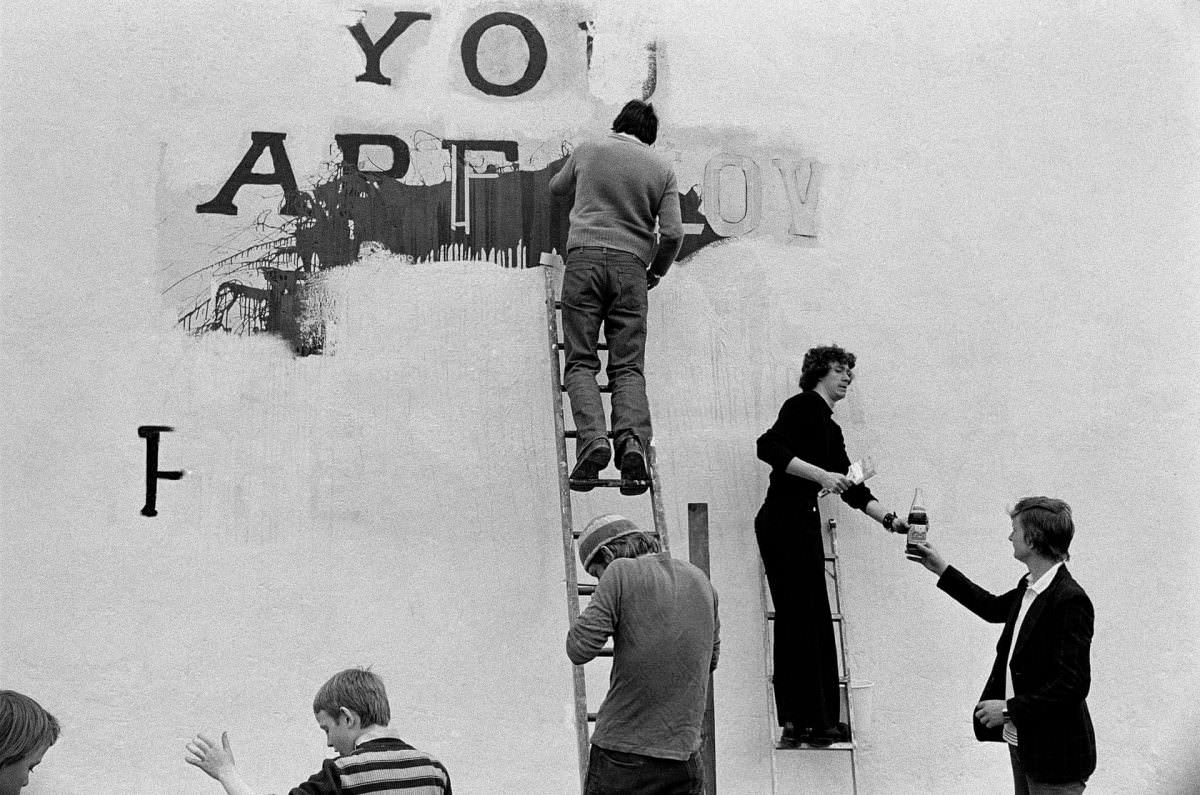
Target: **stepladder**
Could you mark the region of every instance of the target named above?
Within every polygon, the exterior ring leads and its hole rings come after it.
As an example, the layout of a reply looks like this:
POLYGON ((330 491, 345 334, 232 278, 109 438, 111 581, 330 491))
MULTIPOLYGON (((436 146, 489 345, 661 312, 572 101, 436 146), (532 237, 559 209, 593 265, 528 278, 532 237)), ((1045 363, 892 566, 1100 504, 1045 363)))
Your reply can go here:
MULTIPOLYGON (((816 783, 814 777, 821 781, 818 791, 857 793, 857 749, 853 720, 851 674, 848 659, 845 604, 841 579, 842 574, 838 545, 838 508, 835 497, 826 497, 820 501, 824 577, 836 654, 839 719, 846 736, 830 743, 810 744, 802 739, 796 744, 780 742, 773 757, 777 780, 781 771, 802 772, 811 783, 816 783), (806 761, 796 759, 797 752, 811 752, 826 757, 842 757, 842 762, 818 762, 809 756, 806 761)), ((768 697, 771 731, 778 731, 775 710, 774 677, 788 676, 788 671, 775 670, 774 652, 776 612, 765 571, 761 568, 760 573, 764 621, 764 658, 766 662, 768 697)))
MULTIPOLYGON (((545 295, 558 480, 561 514, 561 532, 568 627, 581 612, 581 600, 589 598, 596 590, 596 580, 583 570, 577 555, 577 539, 581 536, 574 519, 575 499, 581 500, 582 506, 600 512, 634 513, 627 506, 639 505, 645 511, 645 496, 649 496, 649 509, 653 532, 664 552, 670 552, 667 525, 657 462, 657 450, 652 440, 646 440, 645 450, 648 477, 640 504, 637 497, 621 496, 632 482, 616 477, 601 477, 585 481, 575 481, 573 485, 589 487, 586 493, 574 492, 570 475, 574 461, 573 441, 578 437, 576 431, 567 425, 568 416, 563 375, 565 344, 561 332, 561 268, 545 264, 545 295)), ((581 789, 585 781, 590 748, 589 742, 591 726, 597 719, 598 700, 589 701, 588 677, 583 666, 575 665, 572 669, 573 711, 581 789)), ((600 339, 597 349, 602 360, 606 357, 607 345, 600 339)), ((611 644, 599 654, 611 662, 613 652, 611 644)), ((609 384, 599 384, 602 396, 612 394, 609 384)))

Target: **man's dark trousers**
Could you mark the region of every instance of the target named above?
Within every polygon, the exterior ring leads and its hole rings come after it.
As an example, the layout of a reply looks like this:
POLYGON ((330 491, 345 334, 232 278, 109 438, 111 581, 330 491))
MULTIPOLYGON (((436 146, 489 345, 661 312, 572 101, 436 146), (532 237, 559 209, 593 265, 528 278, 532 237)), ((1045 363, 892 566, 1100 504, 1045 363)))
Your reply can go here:
POLYGON ((756 535, 775 610, 773 654, 773 686, 779 725, 790 722, 798 729, 830 730, 839 722, 840 712, 837 653, 827 587, 821 521, 817 506, 814 502, 785 511, 763 505, 755 519, 756 535))
POLYGON ((630 436, 635 436, 644 447, 652 436, 649 409, 643 372, 646 340, 647 288, 646 265, 632 253, 604 247, 579 247, 568 252, 561 296, 565 353, 564 381, 570 400, 577 435, 577 450, 593 439, 604 435, 606 429, 602 399, 596 380, 600 367, 597 346, 599 331, 603 323, 608 349, 607 375, 611 387, 611 423, 618 461, 630 436))
POLYGON ((590 753, 584 795, 704 795, 704 768, 700 751, 687 760, 666 759, 608 750, 592 745, 590 753))

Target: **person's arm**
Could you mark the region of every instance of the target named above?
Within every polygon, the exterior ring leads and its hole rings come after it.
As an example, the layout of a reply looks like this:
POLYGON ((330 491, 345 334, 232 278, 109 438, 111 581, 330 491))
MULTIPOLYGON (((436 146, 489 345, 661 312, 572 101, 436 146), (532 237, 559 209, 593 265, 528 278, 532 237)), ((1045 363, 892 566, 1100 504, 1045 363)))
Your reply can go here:
POLYGON ((1022 723, 1032 724, 1041 721, 1048 713, 1067 705, 1078 704, 1084 700, 1090 688, 1090 647, 1093 634, 1094 608, 1085 593, 1078 592, 1049 607, 1038 621, 1056 620, 1058 625, 1054 627, 1051 634, 1053 646, 1039 662, 1048 670, 1048 676, 1037 683, 1018 679, 1020 693, 1007 701, 1007 707, 1012 721, 1019 731, 1022 723))
POLYGON ((977 585, 948 563, 931 543, 924 541, 906 546, 906 558, 919 563, 938 576, 937 586, 969 610, 990 623, 1002 623, 1006 621, 1018 596, 1018 589, 1013 589, 1002 595, 994 595, 977 585))
POLYGON ((620 591, 617 573, 612 570, 621 561, 617 560, 608 566, 600 579, 587 607, 573 621, 566 638, 566 653, 573 664, 582 665, 595 658, 615 631, 618 612, 620 591))
POLYGON ((573 195, 575 190, 575 179, 574 158, 573 154, 566 158, 559 169, 551 178, 549 182, 549 190, 554 195, 562 197, 569 197, 573 195))
POLYGON ((891 532, 903 534, 907 533, 908 529, 908 525, 898 514, 894 514, 890 529, 883 524, 888 513, 877 500, 873 498, 859 509, 864 513, 876 521, 887 530, 891 532))
POLYGON ((659 237, 657 250, 648 270, 648 286, 652 288, 667 273, 681 249, 684 236, 676 177, 672 170, 658 210, 659 237))
MULTIPOLYGON (((809 480, 817 483, 831 492, 840 495, 844 491, 854 485, 849 478, 841 474, 827 471, 800 458, 793 456, 787 463, 784 470, 787 474, 809 480)), ((768 440, 767 445, 772 444, 772 440, 768 440)))
POLYGON ((710 666, 710 672, 717 669, 720 652, 720 624, 718 606, 718 598, 716 590, 713 588, 713 606, 714 628, 712 656, 710 666))
POLYGON ((219 745, 201 733, 185 746, 189 754, 184 758, 186 762, 199 768, 222 785, 228 795, 257 795, 245 781, 236 767, 227 732, 223 732, 219 745))
POLYGON ((829 472, 805 460, 804 456, 810 440, 824 433, 823 429, 816 427, 814 419, 796 399, 790 399, 784 403, 774 424, 757 439, 756 446, 757 457, 775 470, 781 470, 792 476, 812 481, 835 493, 840 493, 853 485, 849 478, 837 473, 829 472))

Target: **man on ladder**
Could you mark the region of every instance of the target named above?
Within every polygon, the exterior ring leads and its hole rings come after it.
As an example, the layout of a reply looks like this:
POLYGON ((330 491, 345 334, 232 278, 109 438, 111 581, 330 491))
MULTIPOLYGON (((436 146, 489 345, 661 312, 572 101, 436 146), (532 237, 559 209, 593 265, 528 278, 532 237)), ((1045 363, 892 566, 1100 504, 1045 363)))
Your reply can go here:
POLYGON ((588 607, 573 621, 565 644, 570 661, 581 666, 600 654, 611 636, 613 659, 609 691, 597 715, 583 795, 614 793, 646 795, 701 795, 705 790, 703 761, 700 756, 701 734, 711 671, 716 668, 720 644, 716 592, 698 567, 661 552, 657 539, 620 515, 610 514, 592 519, 578 539, 579 557, 586 571, 599 579, 588 607))
POLYGON ((647 292, 665 275, 682 245, 683 233, 676 180, 671 163, 650 149, 657 137, 658 120, 652 105, 631 99, 614 120, 612 133, 601 139, 580 144, 550 181, 551 192, 562 197, 573 197, 561 299, 565 352, 564 383, 570 398, 577 436, 576 464, 571 474, 572 488, 586 492, 612 458, 612 447, 606 437, 602 402, 595 376, 599 373, 598 334, 603 322, 608 348, 608 374, 611 391, 611 427, 623 482, 621 493, 628 495, 644 493, 648 476, 645 449, 653 435, 643 373, 646 338, 647 292), (660 232, 655 244, 656 221, 660 232))
POLYGON ((776 422, 757 441, 757 456, 772 467, 766 498, 754 521, 756 535, 775 610, 773 687, 778 721, 783 729, 778 747, 791 749, 803 744, 821 748, 850 739, 841 721, 837 653, 826 581, 825 556, 818 505, 819 491, 824 488, 894 532, 907 532, 907 523, 882 507, 864 483, 855 483, 845 474, 850 466, 841 429, 832 418, 834 404, 845 397, 852 381, 856 356, 836 346, 819 346, 805 353, 800 384, 802 392, 784 402, 776 422))

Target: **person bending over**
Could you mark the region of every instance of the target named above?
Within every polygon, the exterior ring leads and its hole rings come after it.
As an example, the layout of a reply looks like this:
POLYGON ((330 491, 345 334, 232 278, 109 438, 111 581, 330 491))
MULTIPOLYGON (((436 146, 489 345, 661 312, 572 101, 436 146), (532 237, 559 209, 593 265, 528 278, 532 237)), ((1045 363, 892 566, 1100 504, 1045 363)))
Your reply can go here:
POLYGON ((579 538, 579 555, 585 570, 599 579, 589 605, 575 618, 566 638, 566 652, 571 661, 580 666, 598 655, 610 636, 614 640, 609 689, 596 717, 584 794, 635 793, 642 795, 699 795, 704 792, 704 767, 700 752, 702 726, 711 672, 716 669, 720 645, 717 595, 703 571, 660 550, 657 538, 643 532, 631 521, 614 513, 593 518, 579 538))

